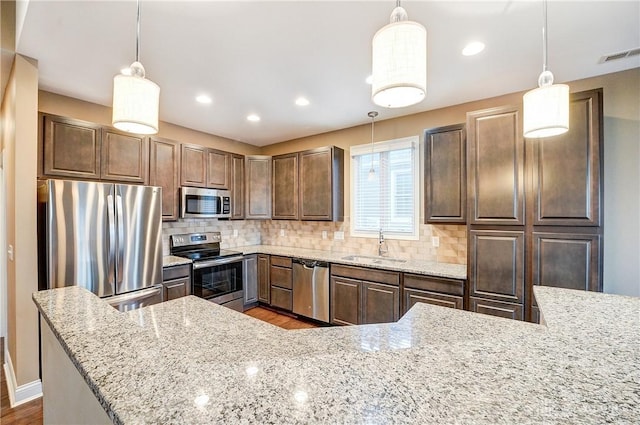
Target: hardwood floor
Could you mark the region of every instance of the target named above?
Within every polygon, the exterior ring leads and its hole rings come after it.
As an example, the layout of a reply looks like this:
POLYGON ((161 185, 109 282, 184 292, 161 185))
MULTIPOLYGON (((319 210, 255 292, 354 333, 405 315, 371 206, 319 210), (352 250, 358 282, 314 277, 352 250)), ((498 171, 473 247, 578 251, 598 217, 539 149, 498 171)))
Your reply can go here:
MULTIPOLYGON (((35 425, 43 423, 43 415, 42 398, 25 403, 14 408, 10 408, 10 404, 4 371, 1 366, 4 362, 3 356, 4 352, 4 341, 0 337, 0 368, 2 368, 0 387, 1 398, 0 409, 0 425, 35 425)), ((246 311, 245 314, 285 329, 301 329, 319 327, 320 325, 314 322, 300 319, 263 307, 255 307, 246 311)))

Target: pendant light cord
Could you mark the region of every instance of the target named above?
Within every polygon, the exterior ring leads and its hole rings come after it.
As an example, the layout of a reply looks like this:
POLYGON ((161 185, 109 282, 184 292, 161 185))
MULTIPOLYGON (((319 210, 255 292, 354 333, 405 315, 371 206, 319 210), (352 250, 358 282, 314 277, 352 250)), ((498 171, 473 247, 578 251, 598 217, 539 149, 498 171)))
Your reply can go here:
POLYGON ((140 0, 137 0, 137 17, 136 38, 136 62, 139 62, 140 39, 140 0))
POLYGON ((547 26, 547 0, 543 0, 543 27, 542 31, 543 43, 543 72, 547 71, 547 62, 548 58, 547 49, 548 49, 547 42, 547 37, 548 33, 547 26))

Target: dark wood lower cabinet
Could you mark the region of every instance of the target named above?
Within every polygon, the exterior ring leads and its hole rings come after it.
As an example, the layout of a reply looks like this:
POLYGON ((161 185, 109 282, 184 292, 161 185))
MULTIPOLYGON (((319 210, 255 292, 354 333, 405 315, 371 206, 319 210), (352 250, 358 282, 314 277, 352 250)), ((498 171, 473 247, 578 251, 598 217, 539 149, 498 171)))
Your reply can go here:
POLYGON ((167 267, 163 269, 163 301, 167 301, 179 298, 191 294, 191 265, 180 265, 178 266, 167 267))
POLYGON ((267 255, 259 254, 257 259, 258 265, 258 301, 263 303, 270 304, 271 302, 270 275, 270 257, 267 255))
POLYGON ((285 310, 292 311, 292 291, 288 289, 281 288, 276 286, 271 286, 271 306, 280 308, 285 310))
POLYGON ((520 304, 509 303, 486 299, 482 298, 470 297, 470 310, 474 312, 496 316, 517 320, 524 320, 524 307, 520 304))
POLYGON ((398 321, 399 316, 399 287, 388 285, 369 282, 362 282, 362 294, 363 298, 362 309, 362 324, 387 323, 398 321))
POLYGON ((419 302, 457 309, 463 309, 463 296, 458 296, 445 294, 434 292, 405 288, 403 292, 404 294, 404 309, 403 314, 407 312, 413 305, 419 302))
POLYGON ((361 296, 361 282, 357 280, 339 277, 331 277, 330 282, 331 304, 330 323, 342 325, 355 325, 360 324, 361 296))

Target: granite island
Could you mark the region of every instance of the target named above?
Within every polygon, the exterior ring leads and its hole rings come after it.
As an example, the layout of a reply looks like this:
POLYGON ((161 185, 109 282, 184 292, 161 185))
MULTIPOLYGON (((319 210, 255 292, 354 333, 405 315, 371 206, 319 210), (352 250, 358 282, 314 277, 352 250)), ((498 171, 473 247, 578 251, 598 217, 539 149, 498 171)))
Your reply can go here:
POLYGON ((640 423, 640 299, 636 298, 543 287, 534 288, 545 324, 538 325, 418 303, 397 323, 287 331, 192 296, 121 314, 86 290, 72 287, 34 293, 33 298, 41 313, 43 350, 44 422, 140 424, 270 423, 285 424, 396 424, 633 423, 640 423))

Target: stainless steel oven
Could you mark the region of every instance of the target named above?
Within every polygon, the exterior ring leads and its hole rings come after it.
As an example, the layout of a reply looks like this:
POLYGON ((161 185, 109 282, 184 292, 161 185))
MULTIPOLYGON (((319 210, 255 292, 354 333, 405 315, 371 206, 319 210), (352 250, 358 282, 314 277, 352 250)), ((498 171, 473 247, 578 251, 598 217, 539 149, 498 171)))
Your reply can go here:
POLYGON ((219 259, 195 261, 193 265, 193 295, 207 299, 218 304, 221 304, 238 311, 243 311, 243 265, 242 256, 228 257, 219 259))
POLYGON ((175 235, 170 236, 171 254, 187 258, 193 261, 192 295, 197 296, 239 311, 243 311, 244 294, 243 287, 243 254, 238 252, 220 249, 221 236, 219 232, 199 233, 175 235))

